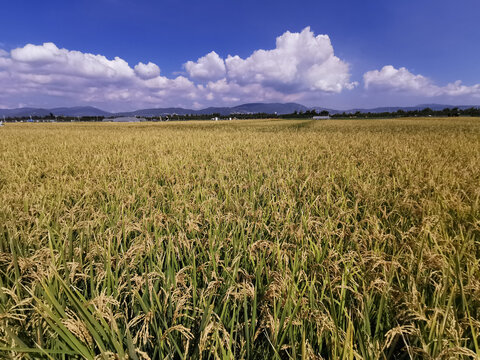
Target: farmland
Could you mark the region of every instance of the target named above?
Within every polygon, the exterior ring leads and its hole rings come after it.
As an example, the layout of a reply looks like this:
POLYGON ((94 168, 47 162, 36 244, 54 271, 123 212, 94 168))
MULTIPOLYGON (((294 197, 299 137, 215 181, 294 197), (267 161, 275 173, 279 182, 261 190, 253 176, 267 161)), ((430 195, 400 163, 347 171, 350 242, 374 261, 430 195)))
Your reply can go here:
POLYGON ((473 118, 439 119, 431 118, 391 120, 264 120, 115 124, 8 124, 0 130, 0 355, 7 358, 95 359, 232 358, 376 359, 475 358, 480 356, 480 120, 473 118))

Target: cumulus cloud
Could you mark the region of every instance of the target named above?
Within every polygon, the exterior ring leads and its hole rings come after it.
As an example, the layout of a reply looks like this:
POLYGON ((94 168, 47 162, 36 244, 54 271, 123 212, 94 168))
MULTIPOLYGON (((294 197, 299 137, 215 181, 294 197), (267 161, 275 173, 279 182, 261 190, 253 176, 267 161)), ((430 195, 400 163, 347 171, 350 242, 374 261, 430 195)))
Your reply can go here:
POLYGON ((31 44, 28 44, 22 48, 18 48, 11 51, 11 56, 14 60, 26 62, 47 62, 50 60, 57 60, 57 56, 60 55, 60 51, 55 44, 51 43, 44 43, 43 45, 39 46, 31 44))
POLYGON ((190 78, 194 79, 203 80, 208 80, 213 81, 221 79, 225 77, 226 73, 225 63, 216 52, 213 51, 208 54, 200 58, 196 62, 188 61, 184 66, 188 73, 190 78))
POLYGON ((20 103, 25 103, 37 106, 46 102, 46 106, 82 104, 92 104, 115 110, 122 109, 130 109, 139 106, 164 106, 168 105, 185 106, 198 97, 196 84, 182 76, 171 79, 160 75, 160 68, 155 64, 151 62, 144 64, 140 62, 132 68, 127 62, 119 57, 110 60, 104 56, 58 48, 54 43, 45 43, 41 45, 28 44, 23 47, 14 49, 9 53, 0 53, 0 82, 9 84, 8 91, 0 92, 0 102, 14 105, 20 103))
POLYGON ((367 89, 398 92, 429 97, 448 96, 452 97, 466 95, 480 97, 480 84, 469 86, 463 85, 461 81, 457 81, 443 86, 438 86, 425 76, 420 75, 416 75, 412 73, 404 67, 397 69, 390 65, 388 65, 379 70, 368 71, 363 75, 365 88, 367 89))
MULTIPOLYGON (((109 110, 125 110, 134 108, 171 106, 196 107, 237 104, 243 102, 260 101, 301 102, 314 103, 324 96, 331 96, 353 88, 358 84, 350 80, 349 64, 336 56, 329 37, 325 35, 315 35, 308 27, 298 33, 286 32, 277 38, 274 49, 258 49, 245 58, 235 55, 229 55, 224 59, 213 51, 195 61, 189 61, 184 64, 185 76, 169 77, 161 75, 159 66, 151 62, 130 66, 124 59, 117 57, 110 59, 104 56, 60 48, 51 42, 38 45, 28 44, 9 52, 0 49, 0 84, 6 84, 0 93, 0 105, 12 107, 21 105, 44 106, 87 104, 99 106, 109 110)), ((413 73, 404 67, 398 68, 388 65, 381 69, 367 72, 363 75, 365 89, 398 95, 432 97, 480 98, 480 85, 466 86, 459 81, 443 86, 436 85, 433 81, 422 75, 413 73)))
POLYGON ((415 75, 410 72, 404 67, 397 69, 390 65, 386 65, 380 70, 375 70, 367 72, 363 75, 365 88, 392 89, 402 91, 422 91, 431 90, 432 85, 429 79, 421 75, 415 75))
POLYGON ((257 50, 252 55, 245 59, 235 56, 228 56, 225 61, 227 69, 227 77, 234 82, 241 84, 248 84, 257 83, 290 93, 301 91, 317 91, 338 93, 345 89, 351 89, 357 84, 350 81, 349 65, 334 55, 334 50, 328 35, 315 35, 308 26, 301 33, 292 33, 288 31, 276 39, 276 48, 271 50, 257 50))
POLYGON ((130 78, 133 74, 133 70, 126 61, 116 56, 112 61, 101 55, 95 55, 78 51, 72 51, 65 49, 59 49, 54 43, 45 43, 42 45, 36 45, 28 44, 22 48, 18 48, 11 51, 11 58, 26 68, 38 73, 47 74, 64 74, 76 76, 106 79, 105 78, 115 79, 122 78, 130 78))
POLYGON ((141 62, 139 62, 134 68, 135 73, 141 78, 144 79, 149 79, 157 77, 160 75, 160 68, 155 64, 149 61, 147 65, 141 62))
POLYGON ((233 56, 229 55, 224 61, 213 51, 195 62, 189 61, 184 65, 191 78, 206 81, 216 81, 225 78, 231 86, 257 84, 285 94, 299 93, 303 91, 316 92, 338 93, 345 89, 351 89, 357 84, 350 81, 349 65, 335 56, 333 47, 328 35, 315 35, 308 26, 301 33, 294 33, 287 31, 276 39, 276 48, 269 50, 260 49, 255 51, 248 57, 244 59, 237 55, 233 56))
POLYGON ((350 81, 349 64, 335 56, 332 44, 327 35, 316 35, 308 27, 299 33, 286 32, 277 38, 275 48, 268 50, 258 49, 246 58, 229 55, 225 60, 213 51, 195 61, 189 61, 184 64, 186 75, 173 78, 160 75, 160 66, 151 62, 145 64, 141 62, 132 67, 124 59, 117 57, 109 60, 106 56, 61 48, 50 42, 39 45, 29 44, 8 52, 0 50, 0 81, 10 84, 8 90, 0 93, 0 103, 41 105, 46 106, 88 103, 110 109, 150 106, 195 106, 222 105, 253 101, 300 101, 313 98, 319 94, 338 93, 346 89, 351 89, 357 84, 350 81))
POLYGON ((442 92, 448 95, 452 96, 456 96, 473 95, 476 97, 480 97, 480 84, 477 84, 470 86, 463 85, 461 81, 459 80, 458 80, 453 83, 451 83, 441 88, 442 92))
MULTIPOLYGON (((184 64, 185 76, 168 77, 161 75, 159 66, 153 62, 139 63, 133 66, 120 57, 108 58, 104 56, 60 48, 51 42, 40 45, 29 44, 8 52, 0 48, 0 84, 6 84, 0 93, 0 105, 5 106, 54 106, 84 104, 96 105, 109 110, 124 110, 143 107, 177 106, 198 108, 208 106, 237 104, 243 102, 271 101, 319 103, 323 98, 353 89, 358 84, 351 80, 349 64, 335 55, 334 49, 328 35, 317 35, 308 27, 300 32, 286 32, 277 38, 273 49, 257 49, 248 56, 243 58, 237 55, 228 55, 225 59, 213 51, 195 61, 189 61, 184 64)), ((427 77, 413 73, 404 67, 396 68, 388 64, 381 69, 366 72, 363 76, 365 91, 392 95, 396 98, 402 93, 407 98, 428 97, 472 99, 480 98, 480 84, 469 86, 457 81, 440 87, 427 77)), ((349 94, 358 94, 358 90, 349 94)))

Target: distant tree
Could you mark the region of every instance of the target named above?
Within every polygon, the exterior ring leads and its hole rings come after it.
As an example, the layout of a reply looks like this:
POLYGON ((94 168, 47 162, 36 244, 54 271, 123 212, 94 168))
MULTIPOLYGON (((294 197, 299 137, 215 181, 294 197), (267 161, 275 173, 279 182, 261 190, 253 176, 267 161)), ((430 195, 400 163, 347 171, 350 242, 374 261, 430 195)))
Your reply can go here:
POLYGON ((428 107, 424 109, 419 112, 420 115, 423 116, 429 116, 433 115, 434 112, 433 111, 431 108, 428 107))
POLYGON ((445 116, 450 116, 450 108, 444 108, 441 112, 442 115, 445 116))

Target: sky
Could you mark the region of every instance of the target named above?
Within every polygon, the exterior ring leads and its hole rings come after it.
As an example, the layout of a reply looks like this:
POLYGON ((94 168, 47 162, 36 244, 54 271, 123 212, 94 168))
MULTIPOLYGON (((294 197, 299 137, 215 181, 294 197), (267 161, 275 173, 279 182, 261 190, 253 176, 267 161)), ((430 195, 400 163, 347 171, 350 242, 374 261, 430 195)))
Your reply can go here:
POLYGON ((318 0, 314 1, 228 0, 103 0, 47 1, 17 0, 3 2, 0 7, 3 16, 0 22, 0 108, 79 106, 89 105, 112 111, 178 106, 197 109, 209 106, 231 106, 249 102, 297 102, 305 105, 341 109, 401 106, 436 103, 454 105, 480 105, 480 28, 478 24, 479 0, 318 0))

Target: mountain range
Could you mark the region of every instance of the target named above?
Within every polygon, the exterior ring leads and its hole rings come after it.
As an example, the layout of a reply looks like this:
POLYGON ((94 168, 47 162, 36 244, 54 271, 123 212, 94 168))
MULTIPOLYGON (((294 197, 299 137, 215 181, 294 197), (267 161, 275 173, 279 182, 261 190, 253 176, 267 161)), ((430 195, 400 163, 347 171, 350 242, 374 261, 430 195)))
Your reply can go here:
POLYGON ((253 114, 257 113, 278 114, 289 114, 296 111, 301 112, 309 110, 316 110, 317 112, 325 110, 331 114, 344 113, 354 113, 358 111, 365 113, 369 112, 374 113, 388 112, 421 110, 428 107, 434 110, 441 110, 445 108, 454 108, 465 109, 478 106, 470 105, 465 105, 459 106, 440 104, 424 104, 415 106, 403 107, 380 107, 368 109, 357 108, 348 110, 338 110, 319 107, 309 107, 296 103, 249 103, 231 107, 210 107, 198 110, 175 107, 165 108, 140 109, 135 111, 127 112, 110 112, 89 106, 48 108, 50 109, 27 107, 12 109, 0 109, 0 117, 11 117, 48 116, 52 114, 55 116, 102 116, 106 117, 111 116, 142 116, 146 117, 159 116, 163 116, 175 114, 179 115, 196 114, 201 115, 218 113, 223 116, 238 114, 253 114))

